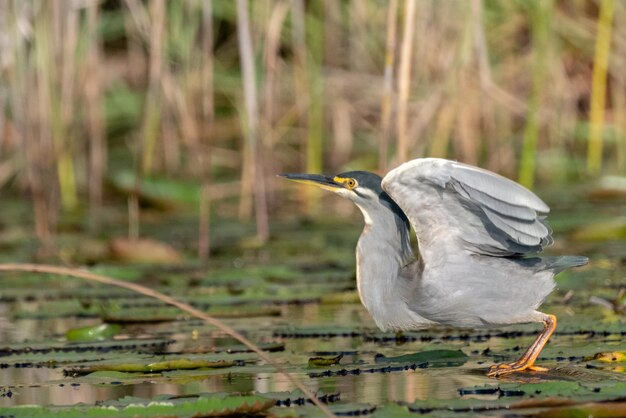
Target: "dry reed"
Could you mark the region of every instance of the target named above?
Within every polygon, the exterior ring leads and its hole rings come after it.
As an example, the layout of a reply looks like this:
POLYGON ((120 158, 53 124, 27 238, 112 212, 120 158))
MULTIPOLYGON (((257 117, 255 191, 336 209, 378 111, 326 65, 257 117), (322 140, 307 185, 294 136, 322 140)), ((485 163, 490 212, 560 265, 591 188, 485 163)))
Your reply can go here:
MULTIPOLYGON (((198 257, 207 259, 210 249, 210 214, 232 197, 239 197, 243 219, 254 217, 261 242, 269 236, 267 215, 280 200, 267 199, 278 185, 272 175, 279 171, 339 171, 350 168, 387 170, 389 164, 420 156, 435 156, 470 161, 518 178, 525 184, 583 177, 577 162, 586 158, 590 173, 626 170, 625 82, 623 74, 626 11, 620 2, 601 0, 598 8, 550 1, 514 2, 389 2, 382 13, 378 2, 291 1, 277 0, 248 3, 253 13, 242 21, 243 2, 128 0, 114 4, 97 0, 69 1, 8 0, 0 3, 0 22, 5 30, 0 36, 0 151, 0 185, 26 192, 32 201, 34 230, 43 244, 52 247, 59 215, 88 203, 91 227, 97 232, 108 182, 114 170, 135 167, 136 189, 129 197, 129 234, 138 237, 140 222, 139 194, 143 179, 154 174, 201 182, 198 224, 198 257)), ((319 196, 314 189, 301 189, 300 199, 308 212, 320 209, 319 196)))

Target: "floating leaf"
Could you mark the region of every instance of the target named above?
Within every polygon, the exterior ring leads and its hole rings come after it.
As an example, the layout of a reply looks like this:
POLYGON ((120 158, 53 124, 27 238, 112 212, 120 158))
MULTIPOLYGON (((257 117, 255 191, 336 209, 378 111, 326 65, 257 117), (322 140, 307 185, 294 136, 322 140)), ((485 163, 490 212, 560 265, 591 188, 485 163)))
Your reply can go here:
POLYGON ((613 417, 617 418, 626 416, 626 402, 596 402, 594 403, 590 403, 572 406, 566 406, 551 408, 533 415, 540 418, 584 417, 613 417))
POLYGON ((416 414, 409 411, 405 405, 400 405, 392 403, 389 403, 377 408, 371 416, 373 418, 415 418, 416 414))
POLYGON ((141 372, 148 373, 154 373, 172 370, 185 370, 205 368, 221 368, 232 367, 238 363, 234 360, 217 360, 194 357, 187 358, 185 357, 181 357, 160 361, 150 361, 150 359, 140 359, 136 362, 118 362, 110 361, 92 365, 86 365, 76 370, 82 373, 87 373, 95 371, 141 372))
POLYGON ((74 364, 83 362, 107 360, 114 359, 119 356, 119 352, 109 352, 90 350, 66 351, 53 351, 49 350, 45 352, 20 352, 12 355, 0 357, 0 367, 14 367, 18 368, 35 367, 56 367, 66 364, 74 364))
POLYGON ((410 411, 414 412, 425 413, 436 411, 472 412, 503 410, 516 410, 559 407, 565 405, 580 404, 597 400, 610 400, 621 399, 626 391, 626 382, 610 382, 587 385, 578 382, 550 381, 545 382, 518 384, 503 384, 468 387, 460 389, 459 393, 464 396, 472 396, 459 399, 438 399, 418 400, 408 406, 410 411), (490 395, 490 398, 478 397, 481 395, 490 395))
POLYGON ((66 332, 66 339, 69 341, 96 341, 109 339, 121 332, 122 326, 115 324, 109 324, 106 323, 97 325, 72 329, 66 332))
POLYGON ((34 405, 27 405, 15 407, 2 408, 2 415, 29 418, 44 418, 57 416, 67 418, 81 417, 88 418, 104 417, 137 418, 161 416, 192 417, 210 417, 225 416, 258 415, 269 409, 275 404, 275 400, 256 395, 239 396, 233 395, 201 395, 193 397, 157 397, 153 399, 144 399, 132 398, 118 402, 108 402, 104 405, 90 406, 85 405, 69 406, 51 406, 45 407, 34 405))
POLYGON ((207 314, 217 318, 250 318, 248 317, 256 318, 264 316, 280 316, 282 312, 279 308, 273 307, 245 306, 240 307, 222 308, 215 308, 207 310, 207 314))
POLYGON ((421 366, 442 367, 461 366, 468 360, 468 356, 460 350, 432 350, 428 351, 425 351, 393 357, 386 357, 381 355, 377 355, 374 360, 378 363, 404 363, 417 364, 421 366))
POLYGON ((626 362, 626 352, 622 351, 618 351, 614 352, 605 352, 597 353, 592 359, 597 360, 604 362, 626 362))
POLYGON ((24 354, 41 353, 46 354, 52 352, 104 352, 127 351, 131 350, 139 352, 159 352, 164 351, 167 346, 176 342, 172 339, 158 338, 135 338, 131 339, 125 339, 109 340, 89 342, 64 342, 51 340, 34 342, 17 343, 0 347, 0 356, 6 356, 18 354, 24 354))
POLYGON ((111 323, 121 324, 144 323, 152 323, 172 321, 185 318, 186 314, 178 308, 166 306, 164 307, 137 307, 121 308, 114 306, 102 307, 100 315, 103 321, 111 323))
POLYGON ((308 363, 309 367, 321 367, 339 364, 340 361, 343 357, 343 353, 333 357, 321 357, 321 356, 309 358, 308 363))
POLYGON ((283 330, 278 329, 273 332, 275 336, 283 338, 318 338, 341 337, 358 337, 363 335, 363 331, 352 327, 334 326, 330 325, 328 326, 296 327, 291 327, 283 330))
MULTIPOLYGON (((276 399, 276 406, 284 406, 288 407, 293 406, 300 406, 308 404, 312 404, 312 401, 308 398, 299 390, 295 390, 291 392, 275 392, 263 393, 263 396, 267 398, 276 399)), ((316 395, 317 399, 327 404, 336 402, 340 400, 340 393, 331 393, 317 392, 316 395)))

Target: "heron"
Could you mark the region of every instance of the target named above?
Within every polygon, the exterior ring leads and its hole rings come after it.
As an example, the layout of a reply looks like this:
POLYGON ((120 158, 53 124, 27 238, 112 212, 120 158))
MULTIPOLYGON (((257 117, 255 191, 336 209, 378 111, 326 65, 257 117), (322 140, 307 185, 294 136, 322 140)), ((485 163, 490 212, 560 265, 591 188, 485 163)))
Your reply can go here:
POLYGON ((545 218, 550 209, 537 195, 514 181, 485 169, 450 160, 437 158, 419 158, 402 164, 389 172, 384 178, 368 171, 351 171, 331 176, 316 174, 279 174, 289 180, 314 185, 333 192, 353 202, 362 212, 365 224, 356 247, 356 273, 357 289, 361 302, 382 331, 418 330, 436 326, 479 329, 525 323, 543 323, 543 330, 520 358, 515 361, 491 366, 486 376, 499 377, 515 372, 548 370, 534 364, 557 326, 557 317, 537 310, 555 287, 554 276, 565 269, 586 264, 589 258, 578 256, 536 256, 547 246, 553 243, 552 232, 545 218), (416 257, 411 246, 411 226, 416 233, 418 252, 416 257))

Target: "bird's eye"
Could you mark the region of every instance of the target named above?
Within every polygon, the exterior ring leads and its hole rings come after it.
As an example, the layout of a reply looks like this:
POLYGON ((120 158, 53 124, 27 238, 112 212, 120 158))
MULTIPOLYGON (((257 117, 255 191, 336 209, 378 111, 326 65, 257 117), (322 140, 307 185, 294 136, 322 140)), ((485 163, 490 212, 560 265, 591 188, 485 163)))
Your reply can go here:
POLYGON ((346 179, 345 183, 344 183, 347 189, 351 190, 355 189, 358 185, 357 181, 355 179, 349 178, 347 179, 346 179))

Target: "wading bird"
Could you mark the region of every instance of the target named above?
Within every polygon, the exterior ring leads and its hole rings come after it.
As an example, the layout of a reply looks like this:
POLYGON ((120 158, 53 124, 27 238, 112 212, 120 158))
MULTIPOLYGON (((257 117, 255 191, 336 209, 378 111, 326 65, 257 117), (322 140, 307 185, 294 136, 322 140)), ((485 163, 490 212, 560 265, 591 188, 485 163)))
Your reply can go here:
POLYGON ((487 375, 493 378, 514 372, 547 370, 534 365, 537 357, 556 328, 556 316, 538 311, 539 306, 555 287, 554 275, 567 268, 587 264, 588 258, 577 256, 543 257, 529 255, 538 253, 553 242, 550 228, 544 219, 550 208, 536 195, 519 184, 484 169, 444 159, 426 158, 409 161, 399 166, 382 178, 371 172, 353 171, 331 176, 315 174, 280 174, 287 179, 318 186, 353 201, 362 212, 365 224, 356 249, 357 288, 361 301, 380 329, 384 331, 396 331, 422 329, 435 325, 466 328, 483 328, 540 321, 544 326, 543 331, 519 359, 511 363, 493 365, 487 375), (420 256, 415 258, 410 243, 410 226, 415 230, 420 256))

